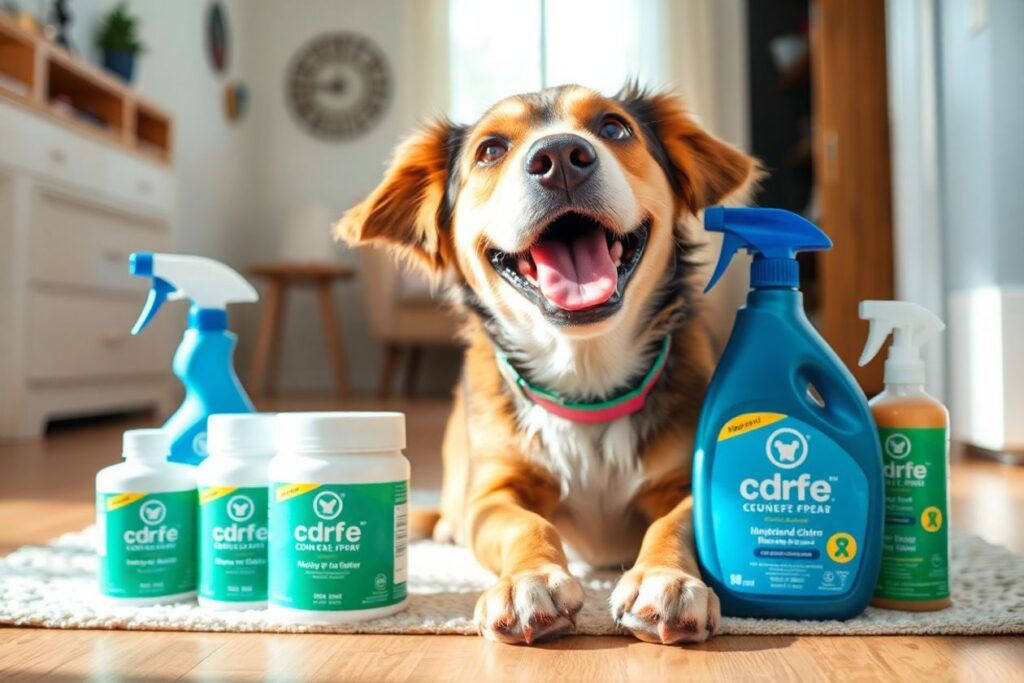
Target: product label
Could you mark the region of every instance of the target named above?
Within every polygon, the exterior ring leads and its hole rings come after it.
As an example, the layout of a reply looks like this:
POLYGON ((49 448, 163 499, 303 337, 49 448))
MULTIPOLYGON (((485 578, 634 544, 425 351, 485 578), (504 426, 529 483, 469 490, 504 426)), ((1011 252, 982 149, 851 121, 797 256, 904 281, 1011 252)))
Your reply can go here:
POLYGON ((273 483, 271 489, 270 514, 270 601, 281 606, 306 610, 332 611, 369 609, 400 603, 406 596, 407 532, 407 481, 385 483, 340 485, 333 484, 273 483))
POLYGON ((196 490, 164 493, 97 493, 97 529, 100 590, 103 595, 121 598, 149 598, 191 592, 196 589, 196 557, 197 499, 196 490))
POLYGON ((904 429, 880 428, 886 488, 882 563, 875 596, 886 599, 923 601, 943 599, 949 596, 947 511, 947 434, 945 428, 924 428, 904 429))
POLYGON ((779 413, 745 413, 725 422, 719 433, 711 478, 713 509, 713 525, 719 564, 730 589, 740 593, 803 596, 838 596, 848 592, 859 570, 867 517, 867 482, 865 474, 846 452, 828 436, 804 422, 779 413))
POLYGON ((269 532, 267 526, 267 513, 268 495, 266 487, 203 487, 199 489, 200 512, 200 570, 199 593, 200 597, 229 602, 263 601, 267 596, 267 559, 269 532))

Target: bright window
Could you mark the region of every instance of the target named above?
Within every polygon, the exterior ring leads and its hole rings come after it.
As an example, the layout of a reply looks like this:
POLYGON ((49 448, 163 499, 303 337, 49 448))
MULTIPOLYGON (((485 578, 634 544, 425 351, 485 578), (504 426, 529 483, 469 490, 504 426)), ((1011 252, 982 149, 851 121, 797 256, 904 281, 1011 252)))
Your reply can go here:
POLYGON ((635 77, 645 84, 660 85, 664 80, 661 15, 661 0, 483 0, 450 0, 450 114, 455 121, 473 121, 494 102, 509 95, 567 83, 578 83, 608 94, 615 92, 630 78, 635 77))

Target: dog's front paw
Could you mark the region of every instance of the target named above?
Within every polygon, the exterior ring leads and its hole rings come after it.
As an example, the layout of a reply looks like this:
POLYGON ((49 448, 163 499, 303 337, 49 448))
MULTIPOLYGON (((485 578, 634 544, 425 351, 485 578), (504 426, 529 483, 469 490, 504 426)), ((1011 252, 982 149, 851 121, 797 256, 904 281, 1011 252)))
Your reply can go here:
POLYGON ((480 634, 492 641, 517 644, 527 644, 559 636, 575 628, 575 617, 583 605, 584 593, 578 581, 561 567, 552 566, 541 570, 525 572, 501 578, 481 595, 476 603, 475 618, 480 634))
POLYGON ((720 610, 718 598, 702 581, 678 569, 668 568, 645 569, 636 567, 622 576, 610 599, 613 618, 640 639, 649 642, 668 644, 687 642, 702 642, 717 631, 720 623, 720 610))

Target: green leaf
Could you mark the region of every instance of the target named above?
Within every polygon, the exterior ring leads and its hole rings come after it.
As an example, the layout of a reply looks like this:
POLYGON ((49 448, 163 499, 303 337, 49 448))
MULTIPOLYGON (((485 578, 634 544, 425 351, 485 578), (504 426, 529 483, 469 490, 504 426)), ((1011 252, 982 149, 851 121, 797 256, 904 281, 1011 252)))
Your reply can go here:
POLYGON ((139 21, 137 17, 130 14, 125 2, 121 2, 110 11, 101 24, 96 37, 97 45, 103 49, 129 52, 138 54, 146 50, 138 35, 139 21))

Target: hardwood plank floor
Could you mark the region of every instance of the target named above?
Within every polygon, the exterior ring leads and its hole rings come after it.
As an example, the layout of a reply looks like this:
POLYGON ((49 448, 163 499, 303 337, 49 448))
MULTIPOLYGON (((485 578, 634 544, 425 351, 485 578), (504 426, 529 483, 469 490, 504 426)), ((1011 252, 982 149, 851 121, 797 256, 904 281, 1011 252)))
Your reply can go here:
MULTIPOLYGON (((697 647, 669 648, 618 637, 574 637, 530 648, 497 645, 475 637, 290 635, 86 631, 0 628, 0 680, 255 681, 259 680, 450 681, 466 679, 481 681, 576 681, 719 679, 784 681, 799 680, 1021 680, 1024 676, 1024 639, 1011 637, 720 637, 697 647)), ((0 445, 0 554, 24 544, 37 543, 90 523, 93 515, 93 477, 96 470, 117 460, 122 430, 150 424, 150 416, 137 416, 61 427, 40 442, 0 445)), ((958 457, 952 470, 952 524, 1024 554, 1024 528, 1013 522, 1024 518, 1024 469, 958 457)), ((439 444, 448 407, 443 400, 389 403, 388 407, 407 412, 414 487, 437 488, 440 480, 439 444)), ((294 399, 266 407, 276 409, 322 409, 332 404, 294 399)), ((376 402, 361 402, 356 408, 382 408, 376 402)))

